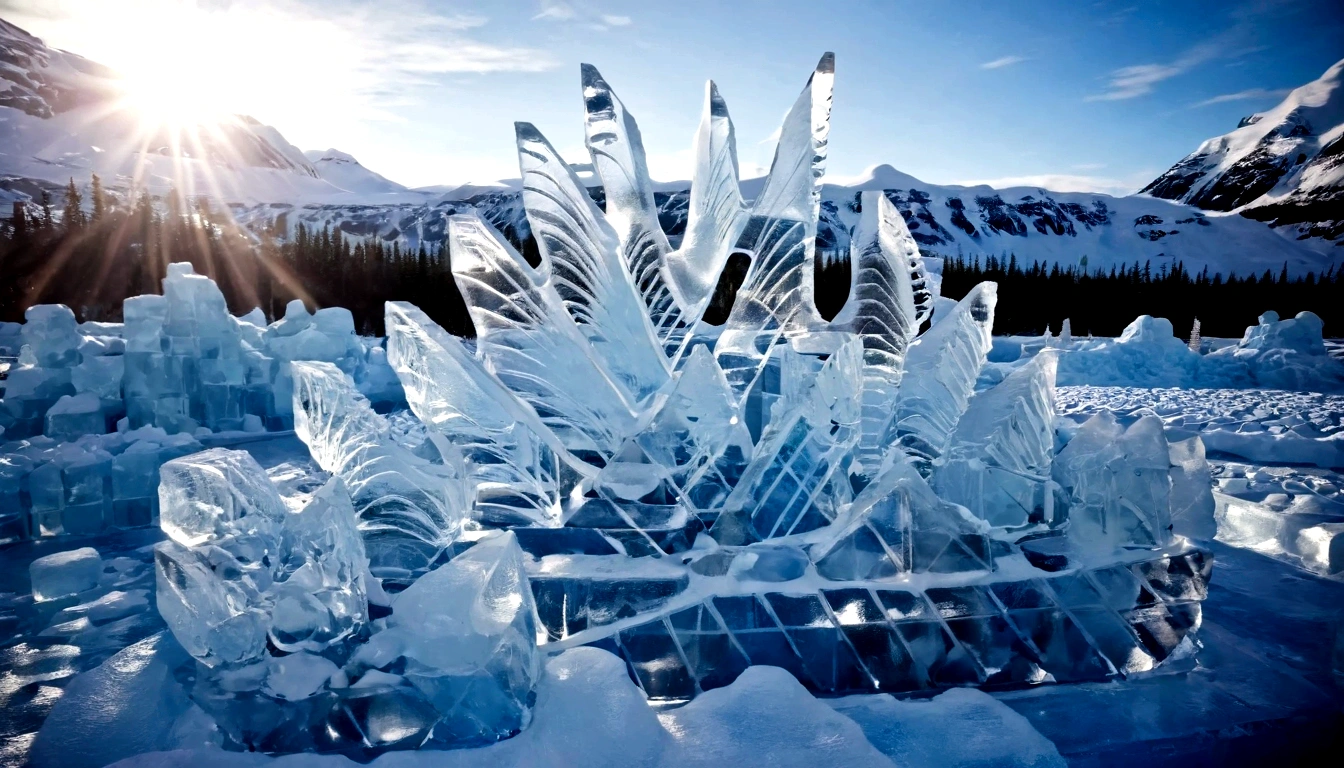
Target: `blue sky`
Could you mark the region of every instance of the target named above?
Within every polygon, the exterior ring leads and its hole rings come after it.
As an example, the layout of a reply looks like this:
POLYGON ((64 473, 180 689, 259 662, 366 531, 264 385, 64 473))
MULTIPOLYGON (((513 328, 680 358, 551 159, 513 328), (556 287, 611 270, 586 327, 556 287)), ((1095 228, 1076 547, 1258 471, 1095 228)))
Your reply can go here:
POLYGON ((55 44, 118 68, 135 69, 128 50, 155 51, 154 63, 171 59, 174 44, 199 57, 201 79, 305 149, 336 147, 352 153, 366 165, 406 185, 451 184, 516 175, 511 122, 531 120, 573 161, 583 161, 579 62, 597 65, 639 121, 656 178, 686 177, 706 79, 716 80, 735 121, 744 176, 769 163, 775 128, 823 50, 836 51, 837 73, 829 174, 848 177, 883 162, 932 183, 1019 182, 1068 189, 1132 192, 1209 137, 1234 128, 1240 117, 1273 106, 1287 90, 1314 79, 1344 55, 1344 4, 1338 0, 1266 2, 912 2, 857 0, 843 2, 670 0, 663 2, 450 1, 254 0, 0 0, 0 14, 55 44))

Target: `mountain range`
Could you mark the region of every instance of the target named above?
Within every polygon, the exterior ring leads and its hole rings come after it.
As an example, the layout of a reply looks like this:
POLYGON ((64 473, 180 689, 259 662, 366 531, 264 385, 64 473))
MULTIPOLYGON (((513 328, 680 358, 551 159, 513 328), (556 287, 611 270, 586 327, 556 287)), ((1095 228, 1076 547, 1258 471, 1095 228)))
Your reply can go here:
MULTIPOLYGON (((881 189, 902 213, 925 256, 999 257, 1095 268, 1149 261, 1153 269, 1180 261, 1191 271, 1255 273, 1287 267, 1294 274, 1323 270, 1344 260, 1343 217, 1333 210, 1344 205, 1340 62, 1318 80, 1294 91, 1275 109, 1247 118, 1235 132, 1208 141, 1137 195, 1118 197, 1096 193, 1058 192, 1035 187, 996 188, 929 184, 882 164, 857 178, 825 185, 817 246, 824 259, 845 255, 860 191, 881 189)), ((206 195, 228 205, 239 222, 287 235, 299 226, 339 228, 350 235, 400 241, 405 248, 439 247, 449 214, 477 210, 517 243, 525 244, 531 234, 518 192, 518 181, 411 189, 385 178, 338 149, 301 152, 273 128, 243 115, 223 118, 176 136, 144 123, 126 100, 114 71, 50 46, 0 19, 0 203, 33 201, 43 189, 56 193, 71 178, 84 183, 95 172, 114 193, 140 184, 159 196, 174 186, 188 195, 206 195)), ((675 246, 685 228, 689 181, 655 184, 662 225, 675 246)), ((589 164, 572 166, 600 203, 603 195, 589 164)), ((754 197, 763 179, 743 180, 743 196, 754 197)))

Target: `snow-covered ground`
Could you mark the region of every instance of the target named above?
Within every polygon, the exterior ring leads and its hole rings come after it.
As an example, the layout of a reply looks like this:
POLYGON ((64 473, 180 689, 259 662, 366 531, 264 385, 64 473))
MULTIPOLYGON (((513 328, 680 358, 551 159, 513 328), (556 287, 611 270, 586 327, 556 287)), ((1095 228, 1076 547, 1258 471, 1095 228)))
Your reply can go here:
MULTIPOLYGON (((1104 407, 1125 418, 1152 408, 1174 433, 1201 432, 1209 442, 1219 508, 1216 565, 1197 650, 1153 675, 1102 683, 1046 686, 992 694, 960 688, 923 701, 869 695, 819 701, 781 670, 762 667, 677 709, 651 709, 616 657, 593 648, 572 649, 550 657, 531 727, 514 738, 485 749, 387 754, 374 762, 380 766, 497 765, 987 765, 1214 764, 1272 755, 1287 765, 1321 747, 1339 725, 1339 629, 1344 601, 1344 581, 1297 541, 1304 529, 1344 520, 1342 461, 1328 469, 1275 458, 1286 437, 1304 432, 1338 439, 1344 422, 1344 397, 1260 390, 1187 390, 1076 386, 1059 388, 1060 415, 1075 422, 1104 407), (1226 450, 1216 448, 1221 433, 1255 436, 1226 450), (1246 446, 1260 457, 1252 461, 1235 454, 1246 446)), ((9 546, 0 562, 0 628, 7 638, 0 653, 0 765, 95 766, 116 760, 131 766, 349 766, 346 757, 302 755, 275 758, 221 751, 171 670, 184 657, 153 608, 152 544, 162 534, 150 527, 87 539, 51 539, 9 546), (98 585, 67 597, 35 604, 27 577, 32 559, 85 546, 96 547, 104 565, 98 585)), ((296 437, 286 434, 240 444, 260 462, 290 504, 300 504, 326 479, 296 437)), ((415 420, 393 418, 404 430, 415 420)))

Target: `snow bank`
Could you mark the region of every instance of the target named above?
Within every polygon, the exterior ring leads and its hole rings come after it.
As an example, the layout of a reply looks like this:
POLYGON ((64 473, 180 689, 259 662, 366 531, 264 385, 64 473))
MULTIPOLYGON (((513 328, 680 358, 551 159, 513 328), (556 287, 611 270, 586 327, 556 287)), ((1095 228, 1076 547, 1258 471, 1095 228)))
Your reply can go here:
POLYGON ((1266 312, 1256 326, 1249 327, 1241 341, 1204 355, 1189 349, 1186 342, 1176 337, 1169 319, 1140 315, 1117 339, 1078 340, 1059 357, 1058 384, 1063 385, 1210 388, 1269 388, 1299 391, 1344 392, 1344 364, 1328 355, 1322 337, 1323 323, 1317 315, 1304 311, 1291 320, 1280 320, 1275 312, 1266 312))

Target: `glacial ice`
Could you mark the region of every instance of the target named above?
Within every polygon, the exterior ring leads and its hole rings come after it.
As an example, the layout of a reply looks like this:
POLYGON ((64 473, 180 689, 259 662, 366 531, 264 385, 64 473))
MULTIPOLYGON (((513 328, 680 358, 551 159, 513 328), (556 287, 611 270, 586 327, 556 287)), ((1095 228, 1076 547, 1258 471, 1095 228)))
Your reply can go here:
POLYGON ((1160 546, 1166 544, 1171 537, 1170 496, 1171 490, 1170 453, 1161 420, 1154 416, 1143 416, 1127 428, 1120 425, 1109 412, 1104 412, 1087 421, 1055 458, 1052 473, 1068 500, 1069 536, 1090 546, 1160 546))

